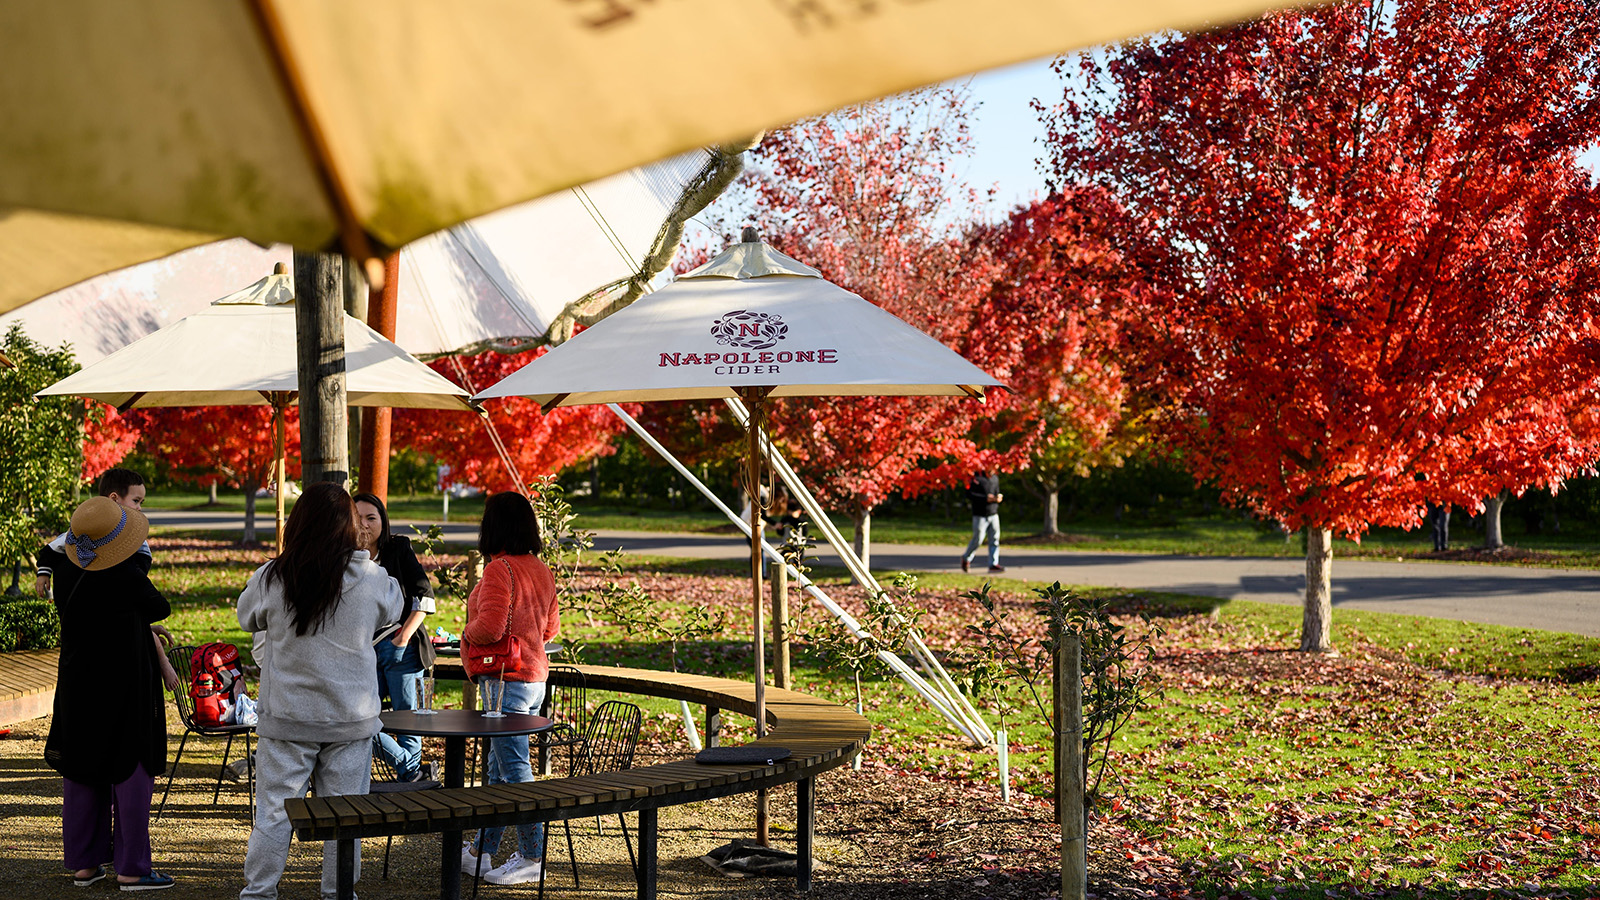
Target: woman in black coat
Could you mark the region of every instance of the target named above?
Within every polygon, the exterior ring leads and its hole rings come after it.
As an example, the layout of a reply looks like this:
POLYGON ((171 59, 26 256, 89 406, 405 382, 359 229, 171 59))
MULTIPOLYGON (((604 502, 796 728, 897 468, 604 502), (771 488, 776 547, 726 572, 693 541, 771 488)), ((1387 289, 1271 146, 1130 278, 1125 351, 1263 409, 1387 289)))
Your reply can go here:
POLYGON ((151 637, 150 625, 170 615, 169 603, 145 575, 149 563, 136 558, 148 532, 148 523, 139 511, 124 509, 109 498, 97 497, 82 504, 73 514, 62 559, 54 570, 61 623, 61 650, 52 721, 45 748, 46 762, 63 775, 63 830, 65 862, 80 887, 107 877, 106 863, 113 863, 119 883, 143 890, 172 887, 173 879, 153 871, 148 825, 154 779, 166 770, 166 718, 158 647, 151 637))
MULTIPOLYGON (((432 584, 406 537, 391 534, 386 508, 381 499, 370 493, 358 493, 353 498, 356 511, 358 544, 398 582, 406 599, 406 607, 396 627, 380 635, 374 646, 377 655, 379 691, 390 698, 392 710, 406 710, 418 708, 417 676, 434 663, 434 651, 423 620, 435 611, 432 584)), ((422 741, 418 736, 381 733, 375 738, 374 751, 389 763, 399 780, 410 781, 422 778, 422 741)))

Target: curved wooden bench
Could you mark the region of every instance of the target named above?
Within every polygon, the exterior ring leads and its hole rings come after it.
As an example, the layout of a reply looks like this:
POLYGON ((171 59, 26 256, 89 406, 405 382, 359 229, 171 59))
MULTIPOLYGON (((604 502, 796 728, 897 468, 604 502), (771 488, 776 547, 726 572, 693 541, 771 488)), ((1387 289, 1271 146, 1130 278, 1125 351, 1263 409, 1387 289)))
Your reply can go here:
MULTIPOLYGON (((474 829, 627 812, 639 812, 639 899, 654 900, 656 888, 656 812, 662 807, 797 784, 797 890, 809 889, 814 828, 814 778, 846 763, 860 753, 870 732, 870 723, 850 709, 816 697, 770 687, 765 691, 769 734, 749 745, 784 747, 793 755, 772 765, 701 765, 691 758, 618 772, 578 778, 543 779, 524 784, 490 785, 409 793, 291 799, 285 807, 301 841, 339 841, 339 897, 353 897, 354 840, 358 838, 474 829)), ((623 668, 580 666, 589 689, 667 698, 706 705, 709 743, 714 742, 722 709, 754 716, 755 684, 711 677, 623 668)), ((451 663, 441 659, 434 670, 439 678, 449 676, 451 663)), ((448 900, 454 885, 440 885, 448 900)))

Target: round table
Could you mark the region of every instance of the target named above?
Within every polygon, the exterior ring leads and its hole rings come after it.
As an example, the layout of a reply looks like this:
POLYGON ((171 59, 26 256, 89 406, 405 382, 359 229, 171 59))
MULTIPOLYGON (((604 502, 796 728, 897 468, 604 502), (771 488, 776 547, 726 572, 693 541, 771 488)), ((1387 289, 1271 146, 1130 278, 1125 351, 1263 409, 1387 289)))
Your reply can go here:
MULTIPOLYGON (((512 713, 492 718, 479 711, 445 709, 429 715, 410 710, 381 712, 380 717, 384 731, 391 733, 444 738, 446 751, 443 783, 447 787, 462 787, 465 782, 465 749, 467 739, 522 736, 551 730, 552 720, 542 716, 512 713)), ((459 897, 462 831, 442 832, 441 869, 441 897, 450 900, 459 897)))

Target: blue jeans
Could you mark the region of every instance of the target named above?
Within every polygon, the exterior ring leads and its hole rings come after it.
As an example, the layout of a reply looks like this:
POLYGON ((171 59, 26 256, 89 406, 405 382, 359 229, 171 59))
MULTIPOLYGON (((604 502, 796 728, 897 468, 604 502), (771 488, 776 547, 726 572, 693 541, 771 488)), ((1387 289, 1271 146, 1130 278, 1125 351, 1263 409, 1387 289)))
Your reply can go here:
POLYGON ((999 550, 1000 530, 999 515, 998 513, 985 516, 972 516, 973 535, 963 556, 963 560, 971 560, 987 534, 989 564, 990 568, 999 567, 999 550))
MULTIPOLYGON (((408 710, 417 708, 417 676, 423 671, 417 649, 410 643, 404 648, 396 648, 390 640, 384 639, 375 646, 377 657, 377 675, 381 689, 386 689, 394 710, 408 710)), ((388 763, 395 771, 397 777, 404 780, 417 772, 421 763, 422 739, 414 735, 391 735, 381 731, 374 739, 373 752, 388 763)))
MULTIPOLYGON (((529 737, 525 735, 491 739, 488 762, 488 784, 525 783, 533 781, 529 737)), ((498 681, 486 678, 479 682, 481 708, 492 708, 492 692, 497 685, 503 685, 502 713, 537 714, 544 698, 546 686, 544 682, 498 681)), ((517 825, 519 849, 524 859, 537 862, 543 856, 545 835, 544 823, 526 823, 517 825)), ((492 855, 497 852, 504 828, 498 826, 480 830, 478 841, 479 851, 492 855)))

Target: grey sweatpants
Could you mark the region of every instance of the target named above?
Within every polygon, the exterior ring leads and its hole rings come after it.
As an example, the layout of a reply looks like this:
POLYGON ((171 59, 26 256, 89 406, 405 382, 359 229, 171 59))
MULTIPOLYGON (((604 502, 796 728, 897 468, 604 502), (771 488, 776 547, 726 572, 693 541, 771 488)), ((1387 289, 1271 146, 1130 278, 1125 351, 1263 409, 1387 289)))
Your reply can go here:
MULTIPOLYGON (((284 871, 293 834, 284 805, 289 798, 304 798, 314 777, 317 792, 322 796, 365 794, 370 788, 371 739, 335 743, 293 742, 260 737, 256 749, 256 815, 245 858, 244 872, 246 883, 239 900, 277 900, 277 887, 284 871)), ((325 842, 320 894, 325 898, 335 898, 337 885, 336 842, 325 842)), ((356 842, 355 877, 360 878, 360 845, 356 842)))

